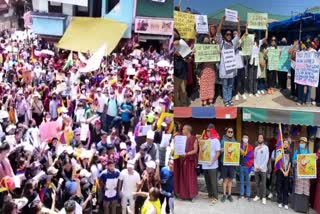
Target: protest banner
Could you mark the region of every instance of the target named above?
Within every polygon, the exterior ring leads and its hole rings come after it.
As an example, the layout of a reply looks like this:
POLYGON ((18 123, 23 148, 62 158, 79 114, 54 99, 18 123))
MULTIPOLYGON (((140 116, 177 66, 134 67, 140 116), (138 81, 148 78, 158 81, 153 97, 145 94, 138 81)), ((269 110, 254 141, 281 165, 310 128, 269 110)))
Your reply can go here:
POLYGON ((223 165, 234 166, 239 166, 240 156, 240 143, 228 142, 224 142, 224 152, 223 161, 223 165))
POLYGON ((176 46, 176 50, 183 58, 189 55, 192 51, 186 42, 182 39, 180 39, 179 44, 180 45, 176 46))
POLYGON ((200 140, 199 143, 199 154, 198 163, 201 164, 210 164, 211 162, 211 141, 207 140, 200 140))
POLYGON ((226 8, 225 11, 225 21, 236 22, 238 22, 238 11, 232 10, 226 8))
POLYGON ((320 53, 318 52, 313 52, 301 51, 296 53, 296 57, 295 76, 295 83, 296 83, 309 86, 316 87, 318 86, 319 79, 320 59, 320 53))
POLYGON ((225 70, 227 71, 232 70, 237 68, 236 60, 235 56, 235 52, 233 48, 231 49, 223 49, 223 55, 222 53, 225 66, 225 70))
POLYGON ((288 72, 290 70, 291 66, 291 59, 289 54, 288 51, 290 48, 290 46, 278 46, 278 47, 280 50, 280 55, 278 71, 288 72))
POLYGON ((147 125, 145 126, 141 126, 139 127, 139 131, 138 136, 147 136, 147 132, 152 129, 151 125, 147 125))
POLYGON ((195 16, 196 22, 196 32, 201 33, 208 33, 209 31, 208 26, 208 22, 207 15, 197 15, 195 16))
POLYGON ((317 169, 316 164, 316 154, 298 154, 297 157, 297 172, 298 178, 311 179, 312 179, 317 177, 316 172, 317 169))
POLYGON ((183 155, 185 154, 186 144, 187 138, 186 136, 178 135, 176 137, 175 135, 174 142, 174 150, 177 155, 183 155))
POLYGON ((279 49, 269 49, 268 52, 268 69, 271 70, 278 70, 279 65, 279 61, 280 51, 279 49))
POLYGON ((104 44, 88 59, 87 64, 84 68, 80 68, 79 71, 84 73, 89 72, 95 71, 99 69, 101 64, 101 62, 105 54, 105 53, 107 46, 108 45, 104 44))
POLYGON ((188 39, 194 39, 195 37, 195 16, 192 14, 182 12, 174 11, 174 28, 175 28, 179 31, 181 38, 188 39))
POLYGON ((172 35, 173 27, 174 24, 172 20, 166 19, 158 19, 142 17, 140 17, 135 19, 135 31, 136 33, 147 34, 166 35, 172 35))
POLYGON ((202 44, 195 44, 195 62, 219 62, 220 60, 220 52, 219 47, 218 45, 202 44))
POLYGON ((266 27, 268 20, 268 14, 266 13, 248 13, 247 16, 248 29, 256 29, 265 30, 267 26, 266 27))
POLYGON ((249 35, 245 36, 243 40, 241 45, 242 49, 240 53, 241 53, 242 56, 247 56, 251 55, 252 50, 254 41, 254 34, 247 34, 249 35))

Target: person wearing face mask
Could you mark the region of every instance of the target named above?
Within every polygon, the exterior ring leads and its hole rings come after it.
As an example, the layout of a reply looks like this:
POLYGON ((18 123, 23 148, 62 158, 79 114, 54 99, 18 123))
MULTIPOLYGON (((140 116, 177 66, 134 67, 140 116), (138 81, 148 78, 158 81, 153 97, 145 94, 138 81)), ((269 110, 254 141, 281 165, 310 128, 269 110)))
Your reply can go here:
MULTIPOLYGON (((200 98, 202 102, 202 106, 211 105, 213 104, 214 93, 215 89, 215 77, 214 64, 211 62, 205 62, 198 65, 201 72, 199 76, 200 94, 200 98)), ((205 36, 203 39, 203 44, 210 44, 210 40, 209 36, 205 36)))
MULTIPOLYGON (((298 100, 297 105, 299 105, 299 106, 305 103, 306 103, 307 106, 310 106, 311 104, 311 95, 312 87, 307 85, 305 85, 297 84, 298 100), (305 87, 307 87, 307 93, 305 93, 305 87)), ((305 43, 306 50, 304 51, 311 52, 317 52, 311 46, 311 40, 308 38, 305 43)))
POLYGON ((248 201, 250 201, 251 194, 250 181, 250 174, 252 169, 254 158, 253 147, 249 143, 249 138, 248 134, 243 134, 241 146, 240 144, 240 199, 244 199, 245 187, 246 185, 246 196, 248 201))
POLYGON ((309 205, 310 185, 310 179, 302 178, 298 178, 297 175, 297 158, 298 154, 309 154, 311 153, 309 149, 307 137, 300 137, 299 142, 299 146, 294 152, 292 159, 293 164, 295 173, 294 182, 293 194, 293 198, 292 202, 293 208, 296 212, 302 212, 307 213, 309 209, 309 205))
POLYGON ((295 82, 295 68, 296 54, 300 49, 299 45, 299 41, 300 40, 296 39, 293 44, 288 51, 289 55, 290 53, 291 63, 291 68, 290 73, 291 71, 290 82, 290 86, 291 94, 290 98, 294 100, 296 100, 297 94, 297 84, 295 82))
MULTIPOLYGON (((268 94, 273 94, 274 92, 273 88, 277 87, 277 76, 278 72, 275 70, 270 70, 268 64, 267 76, 267 80, 268 94)), ((271 40, 271 44, 270 47, 267 48, 267 50, 272 49, 277 49, 277 40, 275 36, 273 36, 271 40)))
POLYGON ((284 140, 283 141, 283 147, 282 166, 279 171, 278 169, 276 172, 277 180, 277 196, 278 208, 282 208, 283 205, 285 209, 288 209, 288 200, 289 194, 288 196, 289 188, 289 174, 291 167, 291 154, 289 148, 289 143, 287 139, 286 139, 284 140))
POLYGON ((262 198, 262 202, 265 206, 266 202, 266 187, 267 171, 268 167, 267 167, 269 159, 269 148, 265 145, 264 140, 263 134, 259 134, 258 139, 258 147, 257 145, 254 151, 254 159, 255 175, 255 179, 257 187, 257 194, 253 201, 258 201, 262 198))
POLYGON ((237 29, 238 33, 235 38, 232 39, 232 35, 230 30, 227 30, 223 39, 221 32, 221 31, 223 23, 225 20, 225 16, 223 16, 218 27, 217 32, 218 43, 220 47, 222 53, 221 56, 221 60, 219 70, 219 75, 221 79, 222 83, 223 93, 223 97, 224 105, 227 106, 232 106, 234 105, 232 101, 232 94, 234 83, 234 79, 237 75, 237 69, 235 68, 230 67, 226 67, 224 60, 224 51, 233 49, 235 50, 238 46, 240 38, 239 37, 241 32, 240 29, 240 17, 238 17, 238 24, 237 29))

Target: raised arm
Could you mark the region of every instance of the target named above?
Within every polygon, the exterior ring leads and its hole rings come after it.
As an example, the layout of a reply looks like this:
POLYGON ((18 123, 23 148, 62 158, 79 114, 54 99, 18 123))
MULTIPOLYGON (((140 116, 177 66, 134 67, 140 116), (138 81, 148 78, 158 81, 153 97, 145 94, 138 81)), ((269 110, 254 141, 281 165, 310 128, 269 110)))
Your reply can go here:
POLYGON ((266 41, 267 41, 268 37, 268 23, 266 26, 265 38, 264 36, 263 40, 266 41))
POLYGON ((237 20, 238 19, 237 28, 238 34, 240 39, 241 34, 240 23, 240 16, 238 16, 237 20))
POLYGON ((224 22, 225 18, 225 16, 223 16, 220 21, 219 25, 218 26, 217 33, 221 33, 222 26, 224 22))

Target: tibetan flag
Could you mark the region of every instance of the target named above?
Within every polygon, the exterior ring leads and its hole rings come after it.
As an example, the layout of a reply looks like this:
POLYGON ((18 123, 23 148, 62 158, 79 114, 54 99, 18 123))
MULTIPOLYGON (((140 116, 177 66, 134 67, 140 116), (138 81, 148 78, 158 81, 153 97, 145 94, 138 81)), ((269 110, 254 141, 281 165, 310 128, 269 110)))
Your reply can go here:
POLYGON ((65 64, 63 68, 63 70, 64 70, 70 66, 74 65, 73 64, 73 52, 71 51, 65 64))
POLYGON ((274 170, 275 171, 279 170, 283 165, 283 141, 281 128, 281 124, 279 124, 278 136, 277 137, 276 153, 276 157, 275 161, 274 170))

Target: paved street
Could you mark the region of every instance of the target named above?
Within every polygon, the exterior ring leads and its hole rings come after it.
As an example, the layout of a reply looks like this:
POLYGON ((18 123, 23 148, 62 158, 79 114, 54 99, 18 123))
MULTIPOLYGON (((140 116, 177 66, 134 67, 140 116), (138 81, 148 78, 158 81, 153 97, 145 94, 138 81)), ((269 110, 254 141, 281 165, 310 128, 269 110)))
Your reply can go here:
MULTIPOLYGON (((274 213, 280 214, 297 213, 291 209, 287 210, 283 208, 278 208, 277 204, 267 200, 267 204, 265 205, 262 204, 261 201, 257 202, 252 202, 254 201, 249 202, 246 200, 237 200, 237 196, 233 196, 234 202, 230 202, 228 201, 224 203, 219 202, 213 206, 209 200, 201 199, 205 194, 200 194, 193 202, 187 201, 183 201, 179 199, 175 199, 175 213, 180 214, 205 214, 209 213, 220 214, 232 213, 237 214, 249 214, 264 213, 264 214, 271 213, 276 214, 274 213)), ((316 214, 312 209, 309 214, 316 214)))
MULTIPOLYGON (((304 105, 298 107, 294 101, 287 98, 282 94, 281 94, 279 90, 275 90, 273 95, 261 95, 258 97, 252 96, 254 97, 250 97, 246 93, 247 99, 248 100, 244 100, 240 99, 239 101, 235 101, 233 97, 233 101, 236 107, 247 107, 268 108, 286 110, 310 111, 315 112, 320 112, 320 108, 312 105, 313 106, 308 106, 304 105)), ((192 100, 190 106, 201 106, 201 102, 200 98, 198 98, 193 101, 192 100)), ((215 106, 223 106, 223 102, 222 97, 219 96, 216 101, 215 106)), ((315 94, 314 89, 311 97, 315 97, 315 94)))

